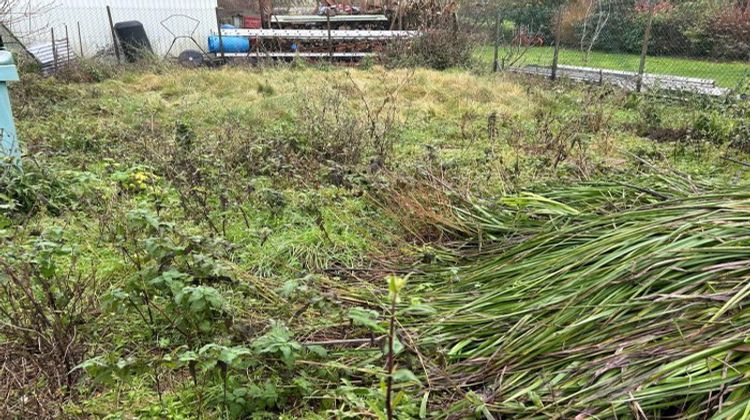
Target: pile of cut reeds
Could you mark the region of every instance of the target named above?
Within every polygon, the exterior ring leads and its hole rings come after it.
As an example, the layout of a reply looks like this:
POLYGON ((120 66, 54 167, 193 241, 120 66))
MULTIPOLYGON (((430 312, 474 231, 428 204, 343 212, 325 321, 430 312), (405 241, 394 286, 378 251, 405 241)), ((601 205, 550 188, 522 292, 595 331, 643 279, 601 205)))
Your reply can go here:
MULTIPOLYGON (((640 418, 747 418, 750 414, 750 189, 722 188, 706 191, 695 184, 665 177, 661 183, 651 178, 637 185, 617 182, 520 195, 456 211, 475 230, 467 231, 467 237, 483 232, 488 243, 481 251, 467 252, 459 265, 420 277, 418 288, 438 313, 430 320, 413 320, 421 348, 440 357, 429 374, 432 386, 460 395, 472 391, 483 400, 485 412, 511 417, 604 418, 622 416, 640 418)), ((457 403, 449 413, 461 416, 468 407, 457 403)))

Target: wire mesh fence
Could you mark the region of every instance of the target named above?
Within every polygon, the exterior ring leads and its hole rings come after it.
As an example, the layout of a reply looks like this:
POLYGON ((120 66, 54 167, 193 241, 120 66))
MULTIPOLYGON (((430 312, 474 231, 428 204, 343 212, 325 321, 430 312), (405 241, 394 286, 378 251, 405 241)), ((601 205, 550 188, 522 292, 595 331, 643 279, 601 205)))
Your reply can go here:
MULTIPOLYGON (((459 11, 461 25, 468 31, 485 35, 488 46, 480 51, 497 69, 598 82, 611 82, 630 89, 664 86, 710 93, 720 93, 739 85, 750 72, 750 0, 478 0, 461 3, 459 11)), ((45 6, 44 10, 25 9, 8 19, 2 31, 4 39, 11 39, 25 50, 46 60, 46 68, 55 68, 50 62, 64 62, 63 57, 113 57, 117 51, 112 25, 128 21, 139 21, 143 26, 154 54, 161 57, 175 55, 186 49, 207 50, 207 37, 217 32, 216 2, 211 0, 193 0, 184 3, 177 0, 117 2, 108 8, 109 0, 90 0, 69 3, 75 6, 57 7, 45 6)), ((312 10, 310 0, 292 0, 278 5, 286 13, 297 9, 312 10)), ((459 0, 414 0, 416 7, 427 7, 435 2, 454 2, 459 0)))
POLYGON ((492 64, 498 68, 557 77, 566 77, 597 82, 612 82, 631 89, 649 88, 655 86, 720 94, 724 89, 737 87, 750 73, 750 6, 747 1, 727 0, 572 0, 563 2, 507 2, 488 6, 489 15, 495 17, 494 24, 484 23, 485 31, 493 32, 490 38, 499 45, 492 64))
MULTIPOLYGON (((157 57, 175 56, 185 49, 204 50, 209 36, 217 31, 217 24, 215 1, 191 1, 183 5, 176 3, 171 7, 155 7, 155 2, 134 2, 129 5, 109 6, 99 1, 73 2, 69 5, 32 10, 24 9, 5 19, 1 32, 8 48, 32 56, 47 70, 66 63, 68 58, 116 57, 119 45, 114 27, 119 23, 137 21, 142 24, 149 42, 150 48, 157 57)), ((162 6, 170 2, 159 2, 162 6)))

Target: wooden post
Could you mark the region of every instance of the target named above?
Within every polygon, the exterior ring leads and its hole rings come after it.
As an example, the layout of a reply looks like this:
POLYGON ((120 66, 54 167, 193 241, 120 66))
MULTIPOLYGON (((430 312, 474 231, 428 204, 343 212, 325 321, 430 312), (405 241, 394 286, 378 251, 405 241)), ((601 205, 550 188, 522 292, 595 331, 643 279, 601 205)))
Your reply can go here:
POLYGON ((106 6, 111 33, 114 45, 115 54, 117 58, 118 63, 122 62, 121 61, 121 56, 118 41, 118 39, 115 31, 110 5, 106 6))
POLYGON ((642 46, 637 80, 636 85, 636 91, 641 93, 643 82, 643 78, 645 71, 645 67, 646 59, 648 51, 648 45, 650 41, 654 12, 655 0, 649 0, 649 15, 644 35, 642 46))
POLYGON ((51 28, 52 51, 53 57, 53 61, 54 71, 57 72, 58 70, 58 58, 57 54, 56 41, 54 32, 54 28, 51 28))
POLYGON ((219 50, 222 60, 226 59, 225 58, 225 53, 222 34, 221 24, 220 17, 219 9, 218 6, 215 10, 217 26, 219 42, 219 50))
POLYGON ((78 21, 77 24, 78 36, 79 46, 80 50, 81 58, 84 58, 84 50, 81 33, 80 21, 78 21))
POLYGON ((272 13, 273 7, 270 0, 259 0, 258 4, 259 6, 261 18, 261 29, 272 29, 272 13))
POLYGON ((554 39, 553 64, 552 62, 551 74, 550 76, 551 80, 556 80, 557 76, 558 65, 559 57, 559 51, 560 35, 562 18, 563 10, 564 5, 561 5, 557 12, 555 28, 554 39))
POLYGON ((402 1, 399 1, 398 14, 398 16, 399 30, 403 31, 403 16, 402 1))
MULTIPOLYGON (((396 12, 395 14, 391 13, 390 12, 389 16, 391 19, 389 30, 393 31, 394 30, 398 29, 397 25, 400 12, 401 3, 399 2, 398 6, 399 8, 396 12)), ((386 3, 386 7, 385 5, 384 11, 388 10, 392 10, 392 2, 391 0, 387 0, 386 3)))
POLYGON ((499 12, 496 17, 495 33, 494 46, 494 55, 493 68, 493 72, 499 72, 499 57, 500 35, 501 21, 499 12))
POLYGON ((329 55, 329 59, 332 63, 333 59, 333 46, 331 28, 330 16, 331 12, 330 13, 330 8, 327 8, 326 11, 327 31, 328 37, 329 55))

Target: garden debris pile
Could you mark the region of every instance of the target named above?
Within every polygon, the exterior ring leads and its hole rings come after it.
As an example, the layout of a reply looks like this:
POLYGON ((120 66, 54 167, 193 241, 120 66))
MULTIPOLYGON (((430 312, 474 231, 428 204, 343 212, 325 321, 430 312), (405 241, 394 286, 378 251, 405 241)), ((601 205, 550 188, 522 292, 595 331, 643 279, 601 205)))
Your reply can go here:
POLYGON ((746 415, 750 401, 750 211, 750 193, 729 187, 708 191, 685 180, 665 176, 659 191, 653 190, 654 178, 640 184, 649 188, 618 183, 572 187, 541 195, 528 194, 459 212, 466 222, 494 235, 495 242, 454 268, 422 277, 418 287, 432 289, 424 297, 437 311, 432 322, 417 322, 422 350, 433 349, 446 361, 428 371, 433 388, 460 390, 470 406, 502 415, 545 418, 632 415, 644 417, 719 415, 715 419, 746 415), (511 237, 512 231, 524 232, 525 237, 511 237))

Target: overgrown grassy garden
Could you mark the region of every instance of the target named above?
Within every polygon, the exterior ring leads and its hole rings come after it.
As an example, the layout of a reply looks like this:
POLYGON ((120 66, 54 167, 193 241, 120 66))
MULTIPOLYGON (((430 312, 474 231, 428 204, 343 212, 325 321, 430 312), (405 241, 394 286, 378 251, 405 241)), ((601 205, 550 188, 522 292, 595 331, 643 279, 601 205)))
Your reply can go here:
POLYGON ((676 418, 741 418, 750 414, 750 311, 750 198, 747 193, 750 107, 740 99, 634 95, 613 89, 454 70, 343 68, 294 64, 260 69, 236 68, 188 70, 164 66, 118 71, 84 66, 59 80, 26 76, 12 88, 19 133, 25 148, 24 173, 5 171, 0 179, 0 331, 2 417, 211 418, 676 418))

